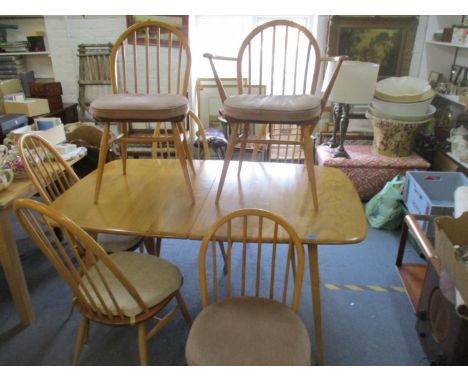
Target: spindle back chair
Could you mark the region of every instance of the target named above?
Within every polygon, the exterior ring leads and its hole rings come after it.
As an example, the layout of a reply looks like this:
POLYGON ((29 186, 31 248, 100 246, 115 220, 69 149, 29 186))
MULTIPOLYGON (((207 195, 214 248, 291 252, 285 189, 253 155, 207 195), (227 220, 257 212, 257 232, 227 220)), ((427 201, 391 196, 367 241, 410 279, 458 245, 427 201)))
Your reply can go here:
POLYGON ((310 340, 304 324, 296 312, 298 308, 304 269, 304 256, 302 244, 293 228, 282 218, 268 211, 257 209, 245 209, 232 212, 218 220, 205 235, 200 246, 199 261, 199 281, 203 309, 196 318, 190 331, 186 347, 186 359, 189 365, 310 365, 310 340), (217 242, 222 239, 228 246, 225 256, 226 276, 221 278, 217 258, 223 256, 217 252, 217 242), (269 237, 272 242, 264 243, 264 237, 269 237))
MULTIPOLYGON (((45 203, 50 204, 72 186, 79 181, 79 177, 72 168, 49 142, 38 134, 33 133, 29 133, 22 136, 18 142, 19 152, 27 174, 45 203)), ((100 233, 96 235, 96 240, 104 247, 107 252, 117 252, 127 250, 133 250, 139 246, 143 250, 142 244, 143 240, 149 253, 155 253, 153 238, 144 238, 135 236, 107 234, 100 233)))
MULTIPOLYGON (((226 98, 226 94, 222 89, 217 73, 214 73, 221 96, 224 100, 224 111, 226 119, 231 126, 231 132, 216 196, 216 204, 220 199, 222 190, 234 147, 240 138, 240 147, 238 174, 240 175, 247 143, 277 145, 277 151, 285 153, 285 159, 293 159, 287 148, 293 145, 299 145, 302 150, 312 193, 314 209, 318 210, 318 202, 315 178, 313 151, 311 136, 325 106, 344 57, 321 57, 319 46, 313 35, 307 28, 289 20, 274 20, 258 26, 247 36, 241 45, 236 59, 238 95, 226 98), (338 61, 335 72, 327 88, 320 97, 316 95, 322 61, 338 61), (288 125, 297 126, 297 136, 289 134, 286 138, 283 133, 276 136, 270 132, 259 138, 248 131, 258 130, 257 124, 267 124, 272 132, 275 125, 288 125), (242 135, 237 133, 242 128, 242 135)), ((213 59, 231 60, 228 58, 206 54, 214 71, 213 59)))
POLYGON ((89 320, 113 326, 137 325, 140 362, 143 366, 147 361, 146 342, 169 321, 177 310, 181 310, 187 322, 191 323, 190 317, 179 291, 182 283, 182 278, 178 269, 170 263, 155 256, 143 256, 129 252, 121 252, 110 255, 89 235, 76 224, 52 208, 36 201, 25 199, 18 199, 14 204, 14 210, 22 226, 66 283, 72 292, 81 315, 81 320, 72 364, 77 364, 82 345, 87 335, 89 320), (150 332, 146 333, 144 323, 152 318, 176 297, 177 306, 162 319, 150 332), (63 233, 64 241, 60 240, 55 233, 54 227, 59 227, 63 233), (147 277, 147 285, 139 280, 147 277), (163 283, 157 280, 165 274, 163 283))
MULTIPOLYGON (((103 140, 106 144, 101 144, 101 152, 107 148, 109 126, 111 122, 118 123, 120 133, 116 139, 121 145, 123 173, 126 173, 127 148, 129 143, 138 143, 151 145, 155 142, 172 142, 180 162, 186 183, 192 202, 195 201, 187 166, 187 161, 193 173, 194 169, 184 131, 184 123, 188 110, 188 87, 191 63, 191 54, 187 37, 174 26, 158 21, 143 21, 131 26, 120 35, 113 46, 110 57, 110 70, 113 95, 99 98, 91 103, 90 112, 97 120, 104 123, 104 131, 103 140), (170 135, 138 134, 136 129, 132 129, 131 122, 169 122, 171 126, 170 135)), ((105 161, 100 160, 95 193, 95 202, 98 201, 105 161)))

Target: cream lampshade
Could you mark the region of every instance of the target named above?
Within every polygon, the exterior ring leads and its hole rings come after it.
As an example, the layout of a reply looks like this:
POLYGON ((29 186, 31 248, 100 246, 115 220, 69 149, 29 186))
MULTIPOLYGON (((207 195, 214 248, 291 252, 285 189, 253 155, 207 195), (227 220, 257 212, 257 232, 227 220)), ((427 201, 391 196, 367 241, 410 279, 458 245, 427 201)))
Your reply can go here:
MULTIPOLYGON (((333 110, 335 122, 335 126, 333 136, 327 144, 331 147, 337 147, 336 140, 336 134, 339 127, 340 133, 340 144, 334 153, 334 157, 343 157, 350 158, 344 147, 344 143, 346 136, 347 128, 349 121, 348 117, 350 105, 368 105, 373 100, 379 69, 379 65, 374 63, 355 61, 343 61, 339 72, 329 96, 329 100, 333 103, 333 110)), ((337 63, 332 62, 327 66, 322 89, 324 91, 331 79, 337 63)))

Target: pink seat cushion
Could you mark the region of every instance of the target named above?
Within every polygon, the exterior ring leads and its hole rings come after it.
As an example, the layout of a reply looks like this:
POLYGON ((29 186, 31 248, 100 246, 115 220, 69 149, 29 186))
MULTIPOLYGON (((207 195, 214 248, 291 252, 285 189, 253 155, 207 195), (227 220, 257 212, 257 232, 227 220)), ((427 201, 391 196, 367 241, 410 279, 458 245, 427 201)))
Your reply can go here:
POLYGON ((184 119, 188 109, 188 100, 184 96, 169 94, 151 95, 129 94, 114 94, 101 97, 93 101, 90 106, 90 112, 97 120, 105 122, 132 121, 180 121, 184 119))
POLYGON ((225 115, 228 120, 233 120, 266 123, 292 123, 303 124, 317 120, 321 112, 321 98, 313 95, 287 95, 283 96, 273 95, 269 96, 265 95, 250 95, 245 94, 241 95, 228 97, 224 103, 224 109, 225 115))

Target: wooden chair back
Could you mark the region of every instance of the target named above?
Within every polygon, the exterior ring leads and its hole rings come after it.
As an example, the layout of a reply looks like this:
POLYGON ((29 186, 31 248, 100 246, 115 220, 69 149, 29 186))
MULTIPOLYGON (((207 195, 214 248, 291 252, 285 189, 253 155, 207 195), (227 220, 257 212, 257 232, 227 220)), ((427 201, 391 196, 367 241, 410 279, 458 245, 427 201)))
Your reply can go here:
POLYGON ((237 58, 237 75, 238 93, 257 94, 266 87, 266 94, 273 95, 315 94, 318 80, 321 59, 319 46, 314 37, 308 29, 294 22, 287 20, 275 20, 263 24, 256 28, 246 37, 241 46, 237 58), (243 86, 243 78, 247 78, 247 86, 243 86), (251 85, 260 85, 255 87, 251 85))
POLYGON ((30 133, 22 136, 19 141, 19 153, 27 174, 34 184, 37 190, 45 202, 51 203, 74 184, 79 181, 79 178, 70 166, 50 143, 42 137, 34 133, 30 133))
POLYGON ((123 289, 135 300, 144 312, 149 310, 136 290, 121 271, 115 265, 111 258, 97 242, 79 226, 52 208, 34 200, 26 199, 18 199, 14 204, 14 210, 22 226, 72 290, 74 297, 78 300, 81 312, 90 319, 103 322, 115 321, 114 322, 129 320, 123 313, 114 295, 115 293, 109 285, 123 289), (57 237, 54 228, 60 228, 64 238, 62 241, 57 237))
MULTIPOLYGON (((193 159, 210 159, 211 157, 207 139, 203 123, 193 111, 189 110, 187 116, 187 122, 189 125, 185 132, 187 141, 190 143, 191 154, 193 159), (193 144, 197 141, 197 145, 193 144)), ((152 143, 152 159, 178 158, 176 151, 175 151, 173 142, 166 140, 164 141, 157 141, 152 143)), ((168 131, 171 128, 169 123, 163 123, 157 122, 153 134, 153 138, 164 137, 168 138, 173 135, 168 131)))
POLYGON ((157 21, 145 21, 134 24, 119 36, 112 49, 110 57, 110 69, 112 86, 114 93, 147 94, 176 94, 187 96, 191 62, 191 54, 188 40, 184 34, 176 28, 168 24, 157 21))
POLYGON ((222 299, 231 297, 235 295, 261 297, 277 300, 284 304, 288 305, 295 311, 297 310, 302 284, 304 268, 304 254, 302 244, 295 230, 282 218, 268 211, 257 209, 241 209, 228 214, 220 219, 211 227, 202 240, 199 255, 199 276, 202 304, 204 308, 210 304, 210 300, 215 303, 222 299), (223 265, 220 256, 224 257, 226 269, 226 279, 222 278, 223 282, 219 283, 218 276, 221 272, 218 268, 223 265), (217 246, 218 241, 224 242, 228 245, 225 254, 217 246), (239 290, 234 290, 234 282, 240 286, 239 290), (270 242, 264 241, 266 237, 270 238, 270 242))

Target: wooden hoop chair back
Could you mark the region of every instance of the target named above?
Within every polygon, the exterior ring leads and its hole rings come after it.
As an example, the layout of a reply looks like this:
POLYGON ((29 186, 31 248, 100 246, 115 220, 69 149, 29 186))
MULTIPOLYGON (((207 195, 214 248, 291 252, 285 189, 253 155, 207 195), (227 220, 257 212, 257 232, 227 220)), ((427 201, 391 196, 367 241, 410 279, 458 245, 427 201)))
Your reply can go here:
POLYGON ((202 240, 199 255, 199 278, 202 303, 203 307, 209 306, 210 301, 208 289, 212 287, 213 303, 225 298, 229 298, 234 295, 262 297, 277 300, 290 307, 293 311, 297 310, 302 284, 304 265, 304 256, 302 244, 295 230, 282 218, 268 211, 259 209, 241 209, 228 214, 220 219, 211 227, 202 240), (226 271, 226 289, 221 296, 218 283, 218 258, 223 255, 217 251, 217 240, 227 242, 227 250, 225 256, 226 271), (238 279, 240 283, 240 290, 238 295, 232 286, 234 279, 238 279), (285 244, 287 249, 284 254, 280 244, 285 244), (265 236, 273 239, 268 243, 263 240, 265 236), (235 246, 234 242, 239 242, 240 249, 235 246), (247 271, 250 267, 255 269, 251 272, 247 271))
POLYGON ((20 156, 29 177, 33 182, 37 190, 45 202, 51 203, 74 184, 79 181, 79 178, 70 166, 50 143, 42 137, 33 133, 22 135, 18 143, 20 156))
POLYGON ((320 66, 320 51, 317 41, 308 29, 292 21, 286 20, 274 20, 261 25, 253 30, 244 40, 238 53, 237 62, 237 76, 238 94, 255 94, 260 94, 261 90, 266 87, 266 94, 273 95, 314 94, 316 91, 320 66), (243 78, 247 78, 247 86, 242 86, 243 78), (253 88, 253 84, 258 85, 253 88))
POLYGON ((90 319, 101 322, 130 322, 130 317, 125 316, 115 297, 113 290, 108 285, 117 283, 135 300, 144 312, 148 312, 149 308, 144 303, 142 299, 128 280, 115 265, 111 258, 99 244, 79 226, 52 208, 34 200, 20 199, 14 203, 14 210, 22 226, 54 267, 70 288, 78 302, 82 313, 90 319), (60 241, 54 230, 55 226, 60 228, 63 234, 64 240, 60 241))
POLYGON ((119 36, 112 49, 110 57, 111 80, 114 93, 151 94, 176 94, 187 96, 187 92, 189 80, 191 63, 191 54, 188 39, 180 30, 166 23, 157 21, 145 21, 134 24, 119 36))

